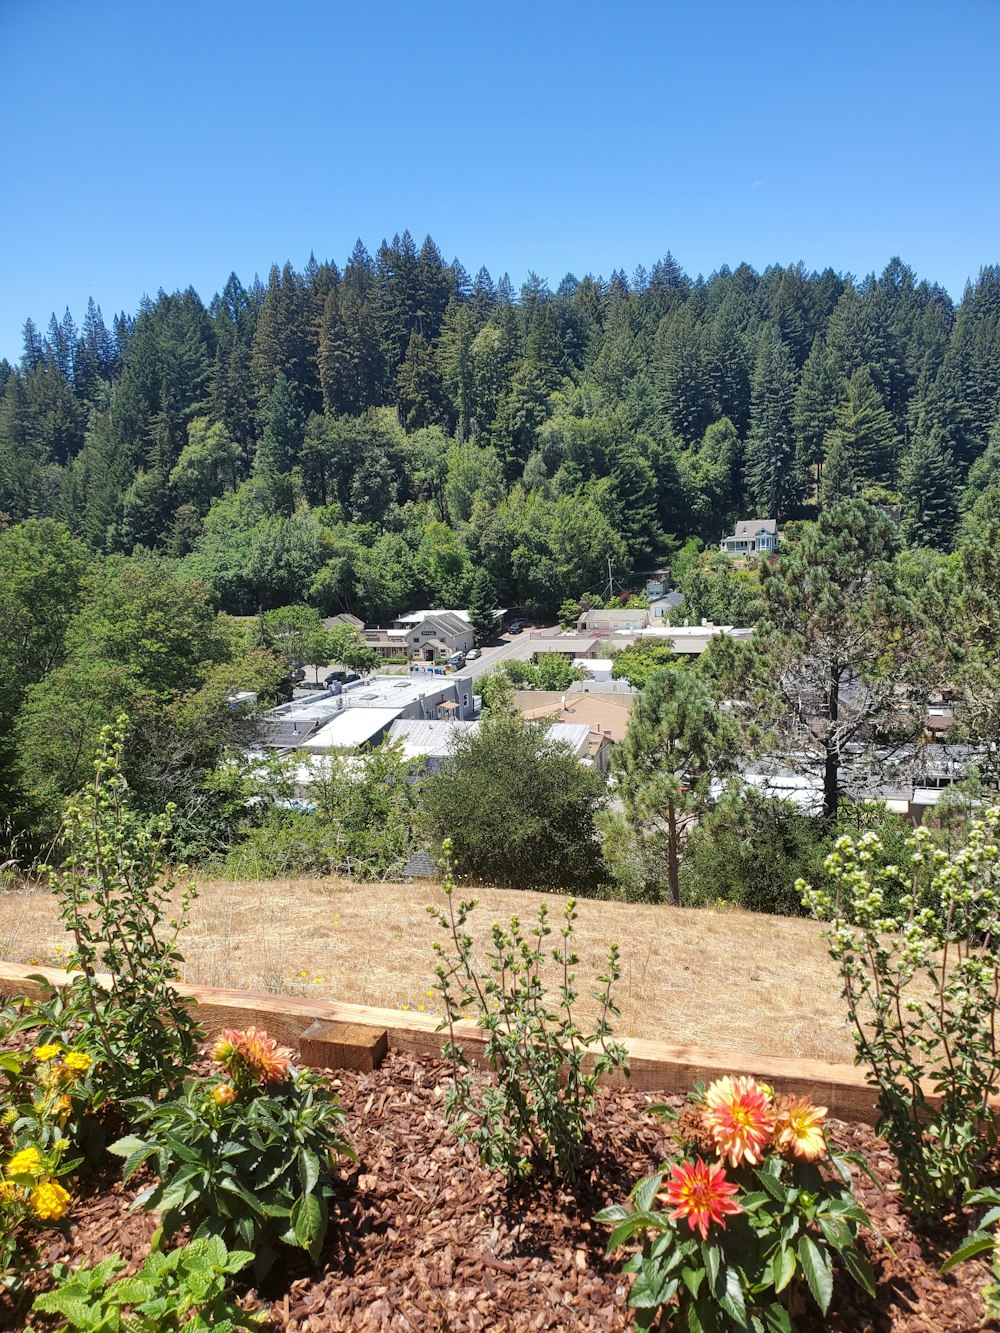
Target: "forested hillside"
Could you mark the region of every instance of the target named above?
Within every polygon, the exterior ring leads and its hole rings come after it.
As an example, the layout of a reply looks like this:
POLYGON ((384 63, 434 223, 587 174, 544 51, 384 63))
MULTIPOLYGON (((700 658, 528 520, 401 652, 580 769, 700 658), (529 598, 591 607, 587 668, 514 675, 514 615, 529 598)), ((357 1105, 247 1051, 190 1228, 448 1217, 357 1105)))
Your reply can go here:
POLYGON ((325 613, 348 611, 377 621, 411 604, 468 605, 477 569, 487 570, 501 602, 552 614, 563 601, 602 584, 610 556, 621 579, 693 535, 712 542, 739 516, 806 517, 820 505, 854 494, 901 505, 903 536, 912 545, 947 551, 1000 514, 1000 267, 984 268, 959 302, 894 259, 877 279, 774 267, 759 275, 745 264, 692 282, 670 256, 631 277, 564 279, 555 292, 533 275, 521 290, 444 260, 430 237, 419 248, 406 232, 370 255, 360 241, 343 267, 311 260, 301 274, 287 264, 248 288, 234 275, 206 307, 194 290, 144 300, 137 314, 106 322, 92 303, 78 331, 69 312, 43 334, 28 321, 20 364, 0 363, 0 512, 3 523, 51 516, 96 553, 155 551, 183 560, 182 572, 207 584, 221 609, 243 614, 306 600, 325 613))

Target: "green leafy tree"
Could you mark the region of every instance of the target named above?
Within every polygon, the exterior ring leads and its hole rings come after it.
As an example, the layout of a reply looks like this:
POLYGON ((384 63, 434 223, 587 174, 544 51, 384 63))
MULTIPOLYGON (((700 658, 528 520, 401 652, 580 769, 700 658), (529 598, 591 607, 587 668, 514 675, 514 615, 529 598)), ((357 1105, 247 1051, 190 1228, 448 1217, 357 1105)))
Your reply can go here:
POLYGON ((616 789, 650 862, 666 851, 668 897, 673 905, 680 905, 680 866, 682 849, 695 821, 712 805, 712 783, 733 770, 741 739, 737 727, 718 707, 703 680, 687 668, 671 668, 653 673, 637 698, 626 735, 613 754, 616 789))
POLYGON ((458 737, 453 753, 425 783, 423 797, 427 830, 435 841, 452 838, 457 868, 463 878, 514 888, 561 889, 592 893, 600 884, 603 871, 594 818, 603 798, 603 783, 593 769, 581 765, 567 748, 548 739, 545 727, 516 715, 490 711, 475 731, 458 737))

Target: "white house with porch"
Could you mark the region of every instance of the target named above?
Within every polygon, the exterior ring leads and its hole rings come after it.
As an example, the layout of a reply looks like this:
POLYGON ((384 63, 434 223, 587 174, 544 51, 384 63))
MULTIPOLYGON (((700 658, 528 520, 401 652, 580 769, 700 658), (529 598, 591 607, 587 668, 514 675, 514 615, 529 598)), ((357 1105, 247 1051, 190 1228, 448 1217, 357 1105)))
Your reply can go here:
POLYGON ((781 538, 776 519, 768 518, 742 521, 737 522, 734 534, 724 538, 720 544, 720 551, 735 556, 749 556, 772 553, 778 548, 781 538))

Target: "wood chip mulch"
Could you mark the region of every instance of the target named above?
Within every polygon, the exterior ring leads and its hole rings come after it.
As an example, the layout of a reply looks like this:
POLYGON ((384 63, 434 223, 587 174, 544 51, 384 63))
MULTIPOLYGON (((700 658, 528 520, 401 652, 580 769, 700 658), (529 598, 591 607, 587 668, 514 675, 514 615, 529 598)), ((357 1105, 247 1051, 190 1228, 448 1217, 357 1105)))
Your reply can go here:
MULTIPOLYGON (((602 1333, 633 1327, 620 1261, 605 1255, 607 1229, 590 1221, 596 1210, 623 1199, 637 1179, 656 1167, 670 1151, 669 1128, 647 1111, 660 1098, 628 1090, 600 1091, 581 1178, 572 1190, 543 1181, 508 1189, 500 1177, 481 1168, 472 1149, 460 1147, 448 1130, 442 1107, 449 1069, 444 1063, 392 1053, 377 1072, 332 1074, 348 1114, 348 1133, 360 1160, 343 1171, 324 1252, 316 1269, 296 1255, 247 1297, 267 1310, 266 1328, 284 1333, 402 1330, 412 1333, 463 1333, 467 1330, 591 1330, 602 1333)), ((956 1217, 935 1229, 918 1230, 900 1208, 892 1158, 868 1126, 832 1122, 833 1137, 842 1147, 860 1149, 880 1179, 882 1190, 860 1175, 856 1192, 882 1235, 864 1240, 878 1279, 878 1298, 873 1302, 848 1279, 838 1279, 829 1315, 796 1320, 803 1333, 956 1333, 983 1326, 982 1288, 989 1276, 986 1264, 973 1261, 943 1279, 936 1270, 969 1230, 970 1218, 956 1217)), ((122 1187, 113 1175, 94 1182, 74 1211, 74 1224, 65 1235, 47 1232, 48 1257, 76 1264, 119 1251, 134 1269, 144 1257, 156 1219, 128 1207, 146 1181, 122 1187)), ((23 1329, 23 1319, 6 1322, 0 1299, 0 1328, 23 1329)))

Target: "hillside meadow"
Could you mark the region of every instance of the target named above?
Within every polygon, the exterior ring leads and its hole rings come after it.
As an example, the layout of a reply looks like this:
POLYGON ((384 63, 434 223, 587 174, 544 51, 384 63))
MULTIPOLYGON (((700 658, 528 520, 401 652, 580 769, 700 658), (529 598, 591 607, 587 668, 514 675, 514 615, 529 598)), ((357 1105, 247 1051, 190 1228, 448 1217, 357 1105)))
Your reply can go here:
MULTIPOLYGON (((622 1015, 615 1028, 620 1034, 686 1044, 848 1063, 854 1053, 839 997, 839 985, 816 922, 732 910, 716 911, 586 900, 579 902, 575 937, 583 1014, 592 1010, 589 982, 603 970, 610 941, 620 944, 623 974, 617 993, 622 1015)), ((442 889, 432 883, 353 883, 342 879, 265 881, 203 880, 182 945, 187 981, 223 987, 311 995, 353 1003, 435 1012, 433 940, 444 937, 425 909, 429 902, 444 904, 442 889)), ((70 948, 51 894, 41 889, 13 889, 0 893, 0 956, 10 962, 58 966, 70 948)), ((516 914, 527 924, 545 902, 553 925, 559 926, 564 899, 554 895, 480 888, 472 926, 478 943, 487 940, 490 922, 516 914)))

